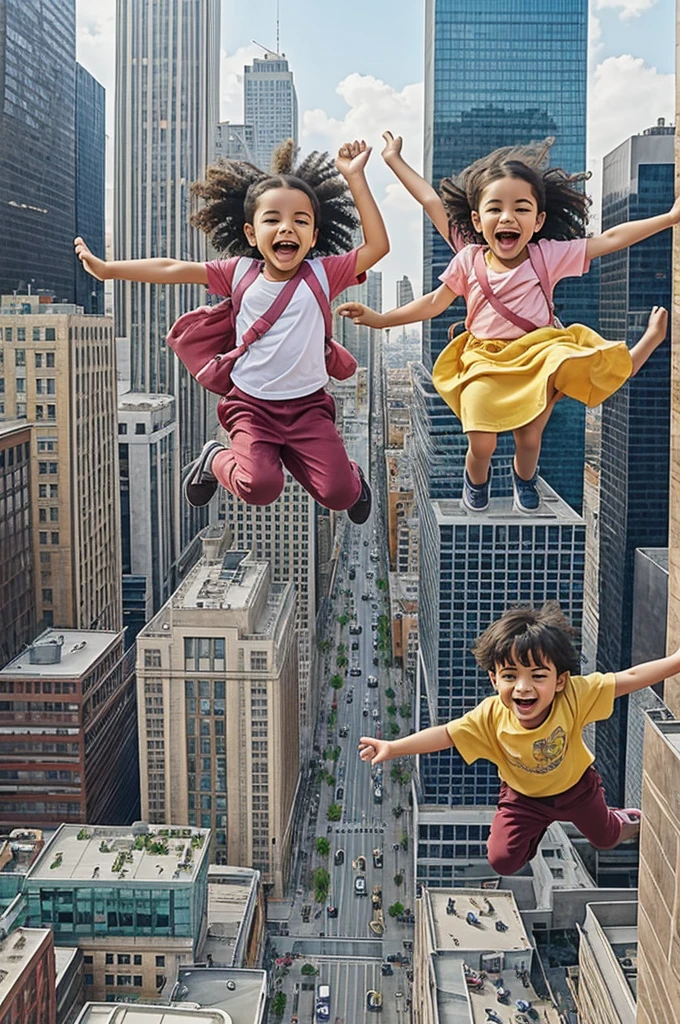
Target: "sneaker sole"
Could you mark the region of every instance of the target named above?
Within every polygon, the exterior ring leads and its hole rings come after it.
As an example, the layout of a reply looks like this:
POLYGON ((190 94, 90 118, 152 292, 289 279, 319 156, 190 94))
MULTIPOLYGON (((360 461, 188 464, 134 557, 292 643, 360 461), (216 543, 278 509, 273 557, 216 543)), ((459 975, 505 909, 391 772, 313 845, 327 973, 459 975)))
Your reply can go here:
MULTIPOLYGON (((203 507, 209 502, 217 491, 218 483, 214 481, 214 488, 209 480, 200 484, 192 482, 199 470, 205 465, 206 457, 213 449, 206 446, 199 457, 185 469, 182 475, 182 487, 185 498, 189 504, 196 508, 203 507), (209 493, 196 493, 192 496, 189 492, 191 488, 212 488, 209 493)), ((217 451, 223 447, 218 442, 213 442, 217 451)))
POLYGON ((469 511, 473 513, 480 513, 488 510, 490 506, 489 502, 484 506, 480 508, 476 508, 471 506, 467 504, 462 497, 460 500, 460 507, 465 511, 469 511))

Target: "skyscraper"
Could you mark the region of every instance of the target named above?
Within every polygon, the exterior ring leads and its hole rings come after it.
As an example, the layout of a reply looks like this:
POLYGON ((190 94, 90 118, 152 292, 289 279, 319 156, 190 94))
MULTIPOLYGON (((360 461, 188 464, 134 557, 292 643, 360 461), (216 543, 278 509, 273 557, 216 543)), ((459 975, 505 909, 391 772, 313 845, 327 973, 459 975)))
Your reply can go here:
MULTIPOLYGON (((105 89, 78 63, 76 69, 76 153, 75 167, 77 203, 75 233, 85 239, 93 252, 104 254, 105 247, 105 89)), ((104 282, 96 279, 78 267, 75 282, 75 302, 83 307, 84 312, 103 315, 105 311, 104 304, 104 282)))
MULTIPOLYGON (((425 108, 424 175, 437 186, 442 178, 462 170, 473 161, 499 147, 555 137, 550 162, 574 173, 585 168, 587 42, 588 0, 522 0, 521 16, 511 17, 505 0, 427 0, 425 32, 425 108), (512 53, 499 78, 498 52, 512 53)), ((582 494, 584 408, 569 399, 558 403, 544 436, 541 463, 542 475, 570 505, 580 509, 582 494)), ((566 322, 581 321, 597 327, 596 280, 563 281, 554 295, 558 314, 566 322)), ((426 219, 424 231, 423 286, 425 293, 437 287, 439 277, 453 255, 448 246, 426 219)), ((462 318, 463 304, 457 301, 444 315, 423 326, 423 360, 429 368, 446 344, 449 323, 462 318)), ((451 415, 451 431, 460 433, 460 423, 451 415)))
MULTIPOLYGON (((602 671, 615 671, 630 664, 633 626, 633 587, 635 548, 664 547, 668 542, 668 494, 670 418, 670 342, 659 347, 632 382, 626 384, 603 405, 599 507, 599 623, 596 666, 602 671)), ((641 338, 652 305, 671 306, 672 234, 669 230, 601 259, 601 327, 607 339, 625 340, 630 347, 641 338)), ((604 158, 602 225, 604 230, 622 222, 663 214, 672 205, 674 196, 674 127, 661 123, 639 135, 629 138, 604 158)), ((608 799, 615 805, 624 797, 627 707, 628 697, 616 702, 614 714, 605 722, 597 723, 597 751, 608 799)))
POLYGON ((269 169, 271 157, 277 145, 288 138, 293 138, 296 144, 298 139, 298 107, 292 72, 284 55, 267 51, 262 58, 254 58, 252 66, 246 65, 244 69, 244 123, 252 128, 253 136, 252 151, 254 163, 265 171, 269 169))
POLYGON ((75 266, 72 243, 75 231, 75 103, 76 99, 75 22, 75 0, 0 0, 0 135, 3 157, 0 161, 0 208, 3 214, 0 235, 0 295, 44 289, 53 292, 58 301, 74 302, 75 266))
POLYGON ((0 668, 34 638, 36 629, 31 506, 31 458, 34 441, 31 426, 24 420, 0 421, 0 504, 3 510, 0 525, 0 620, 3 624, 0 639, 0 668))
MULTIPOLYGON (((190 260, 206 260, 206 238, 189 224, 191 182, 202 178, 212 157, 218 114, 220 0, 196 0, 189 9, 179 0, 119 0, 117 7, 114 250, 116 260, 164 256, 190 260)), ((208 431, 206 393, 196 384, 166 345, 164 340, 173 321, 182 313, 204 301, 205 289, 190 285, 168 287, 119 280, 115 283, 116 333, 131 340, 132 391, 174 394, 178 423, 178 468, 187 465, 201 449, 208 431)), ((180 551, 186 549, 207 519, 204 510, 193 510, 182 501, 179 534, 180 551)))
MULTIPOLYGON (((537 515, 519 515, 512 510, 510 498, 492 498, 490 508, 482 517, 461 508, 459 502, 419 500, 421 580, 419 607, 420 689, 428 722, 446 722, 472 709, 491 691, 487 675, 478 668, 470 651, 478 635, 513 604, 539 605, 555 599, 577 631, 582 621, 584 522, 553 490, 541 484, 542 508, 537 515)), ((458 754, 445 750, 420 760, 420 774, 426 803, 494 805, 498 790, 497 768, 484 759, 467 766, 458 754)))

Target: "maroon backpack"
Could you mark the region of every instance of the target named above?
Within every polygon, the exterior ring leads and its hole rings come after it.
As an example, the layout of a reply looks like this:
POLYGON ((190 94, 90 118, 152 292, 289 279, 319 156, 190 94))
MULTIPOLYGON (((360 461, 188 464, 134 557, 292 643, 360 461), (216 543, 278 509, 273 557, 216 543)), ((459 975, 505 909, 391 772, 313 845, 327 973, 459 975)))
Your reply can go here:
POLYGON ((182 315, 173 325, 167 337, 166 341, 199 384, 211 392, 224 396, 231 388, 231 373, 235 363, 251 344, 269 330, 286 308, 301 281, 305 280, 320 306, 324 319, 326 368, 329 375, 341 380, 352 376, 357 368, 357 362, 348 351, 332 339, 332 318, 329 300, 308 261, 303 261, 295 275, 286 284, 270 307, 245 333, 237 347, 236 321, 245 291, 259 277, 263 261, 251 260, 248 268, 232 291, 233 276, 240 257, 233 257, 225 261, 222 273, 230 295, 215 306, 203 306, 182 315))

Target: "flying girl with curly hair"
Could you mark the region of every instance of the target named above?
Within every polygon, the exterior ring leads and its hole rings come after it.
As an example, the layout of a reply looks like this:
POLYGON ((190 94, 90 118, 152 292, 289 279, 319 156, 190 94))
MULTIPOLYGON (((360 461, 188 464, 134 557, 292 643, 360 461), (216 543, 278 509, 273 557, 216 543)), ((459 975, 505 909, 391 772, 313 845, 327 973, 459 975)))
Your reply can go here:
POLYGON ((645 334, 629 351, 625 343, 610 343, 582 324, 564 327, 555 319, 551 293, 560 279, 585 275, 593 258, 624 249, 680 222, 680 199, 667 214, 617 225, 598 235, 585 238, 589 200, 579 186, 587 177, 545 166, 552 138, 540 144, 499 149, 469 166, 457 177, 442 180, 440 196, 401 157, 401 140, 386 132, 383 157, 457 253, 439 279, 444 283, 436 290, 398 309, 379 314, 358 303, 346 303, 337 311, 358 323, 381 329, 430 319, 444 312, 459 295, 467 302, 466 331, 450 342, 433 367, 433 384, 460 420, 468 438, 462 504, 473 513, 488 508, 492 458, 499 431, 513 431, 515 443, 513 470, 514 508, 531 515, 541 504, 536 484, 542 435, 556 401, 565 394, 591 407, 600 404, 639 370, 666 335, 668 313, 661 307, 653 307, 645 334))
MULTIPOLYGON (((251 265, 253 256, 261 261, 260 272, 244 293, 236 320, 237 346, 252 325, 262 317, 306 259, 328 300, 363 279, 364 273, 390 250, 382 218, 366 181, 364 168, 371 151, 363 141, 343 144, 333 165, 327 154, 312 153, 296 167, 294 142, 290 139, 276 150, 269 175, 248 162, 224 160, 208 168, 205 180, 194 184, 193 193, 205 202, 191 222, 212 237, 212 245, 225 256, 242 256, 228 285, 225 273, 226 258, 204 263, 162 258, 107 262, 94 256, 81 237, 75 239, 75 250, 85 269, 99 279, 115 278, 161 284, 205 284, 212 294, 228 296, 251 265), (359 221, 363 230, 364 244, 352 249, 352 234, 359 221)), ((279 318, 233 364, 231 389, 218 402, 218 416, 230 439, 229 448, 211 439, 185 475, 184 494, 194 507, 208 504, 219 484, 249 504, 268 505, 283 491, 285 467, 320 504, 336 510, 347 510, 351 521, 365 523, 371 508, 371 491, 360 467, 350 460, 336 428, 333 398, 326 390, 324 313, 303 273, 299 284, 279 318)))

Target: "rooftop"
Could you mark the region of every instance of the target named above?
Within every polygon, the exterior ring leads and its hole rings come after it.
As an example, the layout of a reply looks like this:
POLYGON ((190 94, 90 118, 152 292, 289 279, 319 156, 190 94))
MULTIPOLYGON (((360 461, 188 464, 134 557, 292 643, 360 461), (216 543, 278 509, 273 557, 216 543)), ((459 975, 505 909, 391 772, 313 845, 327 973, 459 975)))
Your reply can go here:
POLYGON ((104 884, 125 879, 127 883, 152 882, 164 887, 191 882, 196 878, 200 865, 208 850, 209 830, 190 827, 163 825, 146 826, 139 822, 132 826, 83 826, 63 824, 27 873, 28 884, 34 883, 62 885, 66 882, 104 884))
POLYGON ((85 1004, 75 1024, 231 1024, 229 1016, 218 1009, 164 1007, 164 1006, 99 1003, 89 1003, 85 1004))
POLYGON ((18 431, 24 431, 34 424, 28 422, 26 419, 12 419, 0 421, 0 440, 5 436, 9 435, 18 431))
POLYGON ((0 678, 81 678, 87 674, 93 666, 123 634, 113 631, 97 631, 62 629, 48 629, 39 636, 34 643, 11 661, 0 672, 0 678))
MULTIPOLYGON (((440 525, 456 523, 461 524, 505 524, 518 525, 518 514, 513 508, 513 500, 511 496, 490 498, 489 507, 485 512, 472 512, 461 507, 460 501, 449 499, 432 501, 432 505, 440 525)), ((534 514, 524 513, 521 517, 521 525, 546 524, 557 522, 564 524, 583 525, 583 519, 543 480, 539 478, 537 487, 542 500, 539 508, 534 514)))
POLYGON ((462 952, 473 951, 505 951, 510 950, 530 952, 532 948, 513 895, 510 891, 496 889, 489 894, 477 888, 434 889, 427 887, 424 891, 430 907, 435 949, 441 951, 454 950, 462 952), (455 913, 447 913, 448 900, 453 900, 455 913), (467 914, 473 914, 477 923, 468 923, 467 914), (505 925, 505 930, 497 930, 500 924, 505 925))
POLYGON ((0 873, 15 874, 26 874, 31 865, 41 850, 48 837, 40 829, 18 828, 13 830, 7 835, 0 836, 0 873))
POLYGON ((119 411, 132 411, 157 410, 172 406, 175 402, 173 395, 130 392, 126 392, 118 398, 118 407, 119 411))
POLYGON ((204 1007, 218 1008, 226 1012, 233 1024, 254 1024, 262 1019, 267 996, 267 975, 265 970, 205 968, 188 967, 179 970, 177 984, 171 998, 174 1003, 186 1000, 204 1007))
POLYGON ((18 928, 0 942, 0 1008, 4 1000, 39 949, 48 941, 51 934, 50 929, 27 928, 18 928))
POLYGON ((207 915, 208 929, 204 949, 204 955, 210 954, 216 964, 240 966, 237 941, 244 927, 244 918, 248 912, 249 905, 255 897, 261 874, 253 868, 210 865, 208 873, 208 898, 207 915))

